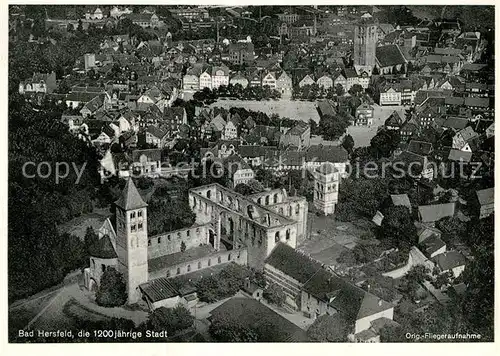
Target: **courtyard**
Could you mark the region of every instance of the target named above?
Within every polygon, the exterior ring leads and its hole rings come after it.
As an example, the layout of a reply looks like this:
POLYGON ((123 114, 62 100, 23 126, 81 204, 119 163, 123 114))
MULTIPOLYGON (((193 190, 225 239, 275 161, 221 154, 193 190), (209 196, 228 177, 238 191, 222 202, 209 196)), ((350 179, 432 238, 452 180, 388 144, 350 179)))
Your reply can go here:
POLYGON ((301 101, 297 100, 295 101, 282 99, 278 100, 264 100, 260 101, 252 100, 232 100, 224 98, 219 98, 216 102, 210 105, 210 107, 221 107, 227 109, 234 107, 239 107, 254 111, 260 111, 270 115, 277 114, 281 117, 286 117, 295 120, 301 120, 308 123, 311 119, 312 120, 319 124, 320 117, 316 109, 316 102, 312 101, 301 101))
POLYGON ((344 250, 352 250, 358 242, 360 237, 369 231, 368 226, 365 226, 366 221, 361 220, 357 222, 342 222, 336 221, 333 217, 317 216, 313 214, 309 214, 308 219, 311 225, 310 232, 310 238, 304 241, 297 249, 326 265, 332 266, 337 264, 337 259, 344 250))
POLYGON ((373 124, 370 126, 348 126, 347 133, 351 135, 354 139, 355 147, 364 147, 370 145, 370 141, 376 134, 379 127, 384 125, 385 120, 390 116, 393 111, 397 111, 403 120, 405 117, 405 112, 406 110, 404 106, 380 106, 377 104, 373 104, 374 111, 374 115, 373 124))

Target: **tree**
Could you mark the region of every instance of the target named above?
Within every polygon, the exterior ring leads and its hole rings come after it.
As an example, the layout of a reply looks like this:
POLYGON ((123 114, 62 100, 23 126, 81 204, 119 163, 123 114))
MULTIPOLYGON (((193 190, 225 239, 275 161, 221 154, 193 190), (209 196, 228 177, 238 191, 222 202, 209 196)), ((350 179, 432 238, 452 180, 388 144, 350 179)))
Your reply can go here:
POLYGON ((346 130, 349 125, 349 121, 346 115, 338 114, 340 115, 334 116, 326 115, 320 118, 319 126, 319 130, 322 134, 323 138, 327 140, 335 140, 344 134, 346 130))
POLYGON ((83 24, 81 19, 79 19, 78 22, 77 31, 81 33, 82 31, 83 33, 83 24))
POLYGON ((158 331, 168 330, 169 336, 171 336, 192 326, 194 322, 194 317, 187 308, 182 305, 179 305, 174 308, 161 307, 156 309, 149 314, 148 321, 148 325, 151 330, 158 331))
POLYGON ((370 145, 372 156, 378 159, 384 157, 390 157, 393 151, 398 147, 400 140, 399 133, 393 131, 387 130, 381 130, 370 140, 370 145))
POLYGON ((408 208, 404 206, 391 206, 383 212, 384 218, 378 232, 379 239, 384 240, 388 246, 397 247, 402 251, 409 252, 410 247, 417 242, 417 234, 415 225, 414 225, 412 216, 408 208))
POLYGON ((286 296, 282 288, 275 284, 273 283, 270 285, 264 290, 263 295, 264 299, 266 299, 269 303, 274 304, 278 306, 282 306, 285 302, 286 300, 286 296))
POLYGON ((347 342, 347 335, 349 334, 350 324, 340 313, 337 313, 333 315, 323 315, 317 318, 307 331, 308 336, 311 340, 319 342, 347 342))
POLYGON ((212 315, 211 323, 209 330, 210 333, 215 340, 222 342, 255 342, 259 341, 260 335, 256 329, 243 325, 231 317, 220 314, 212 315))
POLYGON ((359 96, 364 90, 362 86, 358 84, 354 84, 349 90, 349 94, 351 94, 353 96, 359 96))
POLYGON ((107 267, 101 277, 100 285, 96 294, 96 303, 101 306, 108 307, 122 306, 126 302, 127 298, 126 289, 126 285, 122 274, 118 272, 115 268, 111 267, 107 267))
POLYGON ((246 184, 242 183, 239 183, 234 189, 234 191, 240 194, 245 195, 249 195, 254 193, 253 189, 246 184))
POLYGON ((88 226, 84 237, 84 243, 86 252, 88 257, 90 257, 90 250, 91 246, 95 244, 99 239, 98 235, 95 233, 94 229, 90 226, 88 226))
POLYGON ((347 134, 344 138, 342 142, 342 146, 349 154, 353 152, 354 147, 355 143, 354 140, 351 135, 347 134))
POLYGON ((345 94, 345 90, 343 86, 341 84, 337 84, 335 87, 335 94, 338 96, 343 96, 345 94))

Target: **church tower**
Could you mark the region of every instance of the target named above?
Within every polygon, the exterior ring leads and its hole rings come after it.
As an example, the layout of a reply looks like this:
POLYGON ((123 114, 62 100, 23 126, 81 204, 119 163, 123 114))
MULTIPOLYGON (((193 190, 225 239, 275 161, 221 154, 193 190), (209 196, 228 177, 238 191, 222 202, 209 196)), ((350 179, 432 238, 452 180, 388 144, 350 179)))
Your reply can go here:
POLYGON ((371 74, 372 71, 376 63, 376 50, 378 39, 378 22, 368 13, 363 15, 355 27, 354 36, 354 50, 353 52, 354 66, 359 74, 360 68, 371 74))
POLYGON ((314 193, 313 200, 315 208, 322 212, 325 215, 330 215, 334 213, 336 205, 338 201, 338 195, 340 176, 339 172, 331 162, 324 163, 314 171, 314 193))
POLYGON ((128 178, 126 185, 119 199, 115 202, 116 208, 116 248, 118 259, 118 269, 123 275, 127 286, 128 300, 128 304, 133 304, 140 300, 141 294, 138 288, 139 285, 148 281, 148 244, 147 221, 147 205, 141 197, 131 178, 128 178))

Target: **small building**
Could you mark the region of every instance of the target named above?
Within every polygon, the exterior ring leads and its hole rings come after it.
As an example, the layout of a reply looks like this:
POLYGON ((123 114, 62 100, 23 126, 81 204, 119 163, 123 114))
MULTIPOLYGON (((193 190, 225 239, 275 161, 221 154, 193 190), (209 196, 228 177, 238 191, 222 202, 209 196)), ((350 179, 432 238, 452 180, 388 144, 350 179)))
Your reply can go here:
POLYGON ((455 213, 455 203, 447 203, 443 204, 425 205, 418 207, 419 217, 422 223, 429 224, 432 226, 438 221, 446 217, 453 217, 455 213))
POLYGON ((250 280, 251 279, 247 277, 244 282, 244 285, 243 290, 250 295, 255 299, 260 301, 262 299, 263 295, 263 288, 250 280))
POLYGON ((359 126, 371 126, 373 123, 373 118, 374 108, 370 105, 366 103, 363 103, 357 107, 355 113, 355 120, 354 125, 359 126))
POLYGON ((479 211, 479 218, 482 219, 489 216, 489 215, 493 214, 494 210, 494 188, 487 188, 489 189, 485 189, 476 191, 476 195, 479 203, 480 208, 479 211))
POLYGON ((140 285, 139 284, 139 289, 141 290, 143 297, 146 301, 150 310, 154 310, 160 307, 173 308, 182 303, 180 293, 170 281, 166 278, 157 278, 159 279, 154 279, 140 285))
POLYGON ((444 273, 451 272, 455 278, 459 277, 465 269, 466 265, 466 258, 460 253, 456 251, 450 251, 438 255, 433 258, 434 261, 440 272, 440 273, 444 273))
POLYGON ((308 148, 310 145, 310 137, 311 135, 310 130, 310 126, 306 123, 299 121, 296 125, 281 135, 280 140, 280 145, 287 146, 291 146, 296 148, 300 150, 308 148))

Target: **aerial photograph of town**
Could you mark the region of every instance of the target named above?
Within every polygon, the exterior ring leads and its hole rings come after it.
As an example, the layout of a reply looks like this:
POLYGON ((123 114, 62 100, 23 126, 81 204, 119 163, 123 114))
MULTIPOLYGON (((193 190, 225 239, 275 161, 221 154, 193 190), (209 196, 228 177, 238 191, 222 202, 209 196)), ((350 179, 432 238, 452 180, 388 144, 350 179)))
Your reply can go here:
POLYGON ((8 5, 8 203, 8 331, 8 343, 254 343, 263 342, 308 343, 420 343, 494 342, 494 330, 495 6, 443 5, 337 5, 252 6, 178 5, 8 5))

